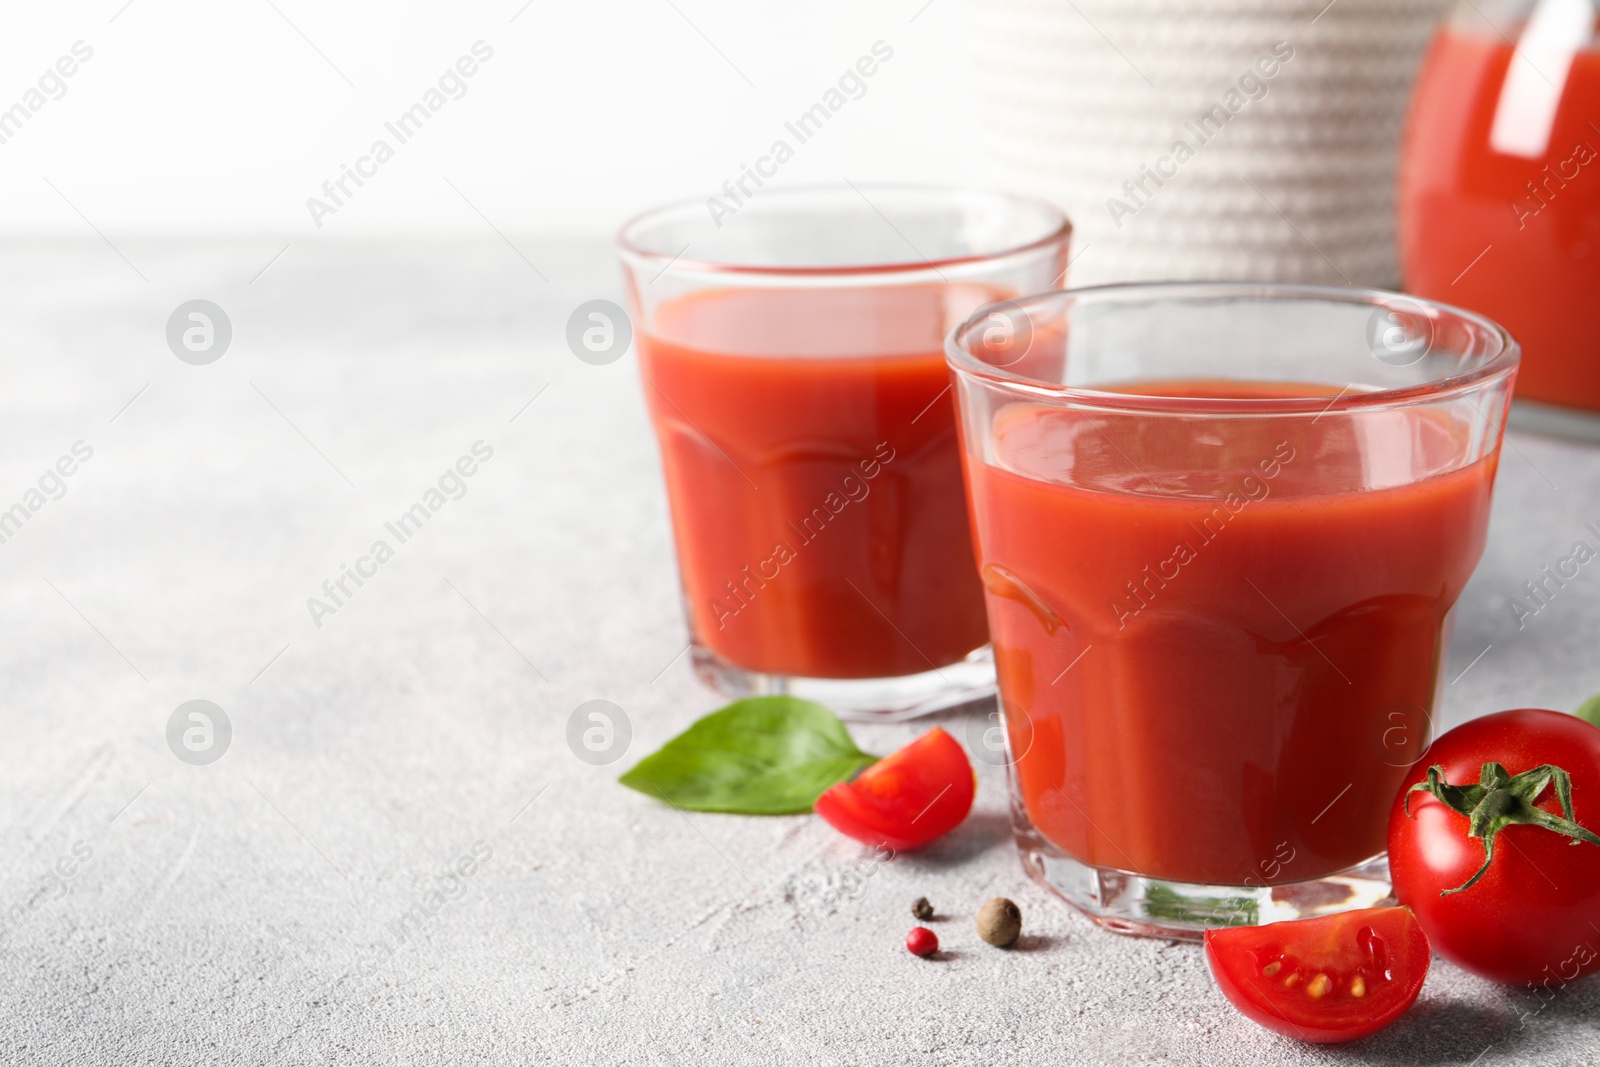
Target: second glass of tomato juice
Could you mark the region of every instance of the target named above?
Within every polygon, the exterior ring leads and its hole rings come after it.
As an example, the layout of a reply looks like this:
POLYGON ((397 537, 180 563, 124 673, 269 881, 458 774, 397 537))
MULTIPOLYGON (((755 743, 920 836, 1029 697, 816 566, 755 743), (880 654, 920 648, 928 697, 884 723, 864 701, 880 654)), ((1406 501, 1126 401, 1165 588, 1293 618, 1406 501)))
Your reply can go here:
POLYGON ((619 238, 647 403, 661 452, 695 670, 702 680, 729 696, 780 692, 819 700, 848 716, 906 718, 992 693, 994 680, 982 594, 970 542, 944 337, 978 306, 1061 284, 1071 229, 1060 211, 1044 202, 972 191, 848 185, 762 190, 739 202, 692 202, 647 213, 624 226, 619 238))
POLYGON ((1175 283, 1102 287, 1044 294, 975 313, 950 339, 972 515, 1003 706, 1015 833, 1028 872, 1101 924, 1123 932, 1194 938, 1207 926, 1261 923, 1367 906, 1389 894, 1384 828, 1401 779, 1426 746, 1441 687, 1451 610, 1484 548, 1492 485, 1519 349, 1503 328, 1475 314, 1380 291, 1293 286, 1175 283))

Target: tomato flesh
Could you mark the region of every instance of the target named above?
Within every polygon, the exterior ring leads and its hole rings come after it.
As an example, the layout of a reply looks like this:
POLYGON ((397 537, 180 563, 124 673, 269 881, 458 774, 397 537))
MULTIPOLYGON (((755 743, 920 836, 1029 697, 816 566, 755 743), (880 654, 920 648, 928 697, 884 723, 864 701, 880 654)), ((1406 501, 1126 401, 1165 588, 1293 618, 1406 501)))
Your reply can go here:
MULTIPOLYGON (((1460 892, 1441 895, 1471 878, 1484 862, 1483 841, 1468 836, 1470 821, 1423 791, 1408 795, 1403 787, 1391 813, 1388 834, 1389 860, 1396 898, 1413 909, 1438 955, 1480 976, 1503 983, 1557 988, 1600 967, 1600 847, 1531 825, 1511 825, 1500 831, 1492 862, 1474 886, 1460 892)), ((1511 775, 1550 763, 1569 772, 1574 820, 1591 830, 1600 830, 1600 730, 1567 713, 1542 709, 1514 709, 1472 719, 1436 739, 1405 779, 1405 788, 1425 779, 1428 766, 1439 765, 1451 785, 1476 784, 1484 762, 1500 762, 1511 775)), ((1554 789, 1546 789, 1537 806, 1552 814, 1562 813, 1554 789)))
POLYGON ((1252 1021, 1287 1037, 1315 1043, 1336 1043, 1365 1037, 1391 1024, 1413 1004, 1429 969, 1430 951, 1427 937, 1408 908, 1396 907, 1358 910, 1329 916, 1248 927, 1209 930, 1204 934, 1206 955, 1213 975, 1229 1001, 1252 1021))
POLYGON ((869 845, 903 851, 924 845, 957 826, 969 813, 975 793, 975 776, 962 745, 937 726, 898 751, 866 768, 853 780, 837 784, 823 793, 816 803, 814 811, 842 834, 869 845))

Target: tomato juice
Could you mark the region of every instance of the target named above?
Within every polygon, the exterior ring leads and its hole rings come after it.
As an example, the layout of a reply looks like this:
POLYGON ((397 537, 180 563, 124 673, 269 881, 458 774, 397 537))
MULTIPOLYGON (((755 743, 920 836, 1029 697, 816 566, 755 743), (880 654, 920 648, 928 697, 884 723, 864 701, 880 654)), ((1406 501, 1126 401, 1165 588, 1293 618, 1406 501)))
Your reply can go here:
POLYGON ((1435 40, 1418 78, 1402 151, 1399 229, 1406 290, 1493 316, 1521 342, 1526 355, 1517 383, 1518 397, 1600 411, 1600 122, 1600 53, 1591 42, 1559 57, 1571 59, 1563 73, 1555 56, 1540 55, 1541 72, 1517 58, 1512 43, 1521 33, 1472 32, 1450 25, 1435 40))
POLYGON ((1410 763, 1424 747, 1446 642, 1447 615, 1477 562, 1484 544, 1496 452, 1462 465, 1473 430, 1442 411, 1406 408, 1281 419, 1208 412, 1204 398, 1333 397, 1342 390, 1297 384, 1187 381, 1142 384, 1119 391, 1198 398, 1185 414, 1009 403, 994 415, 990 440, 966 457, 974 528, 1014 762, 1014 789, 1036 831, 1080 863, 1179 882, 1237 886, 1315 879, 1381 854, 1390 805, 1410 763))
POLYGON ((983 599, 973 559, 943 339, 950 326, 995 294, 980 286, 853 286, 849 287, 713 289, 678 298, 662 306, 639 342, 646 397, 660 444, 684 593, 697 642, 739 667, 771 674, 836 679, 887 677, 925 672, 960 660, 987 643, 983 599))

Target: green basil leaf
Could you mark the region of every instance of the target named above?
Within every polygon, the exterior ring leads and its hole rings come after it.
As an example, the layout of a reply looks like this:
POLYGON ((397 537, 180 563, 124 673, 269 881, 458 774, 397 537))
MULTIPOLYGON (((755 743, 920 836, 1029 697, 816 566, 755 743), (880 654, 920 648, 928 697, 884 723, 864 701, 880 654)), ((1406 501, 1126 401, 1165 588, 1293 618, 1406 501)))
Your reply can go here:
POLYGON ((1574 715, 1600 728, 1600 693, 1586 700, 1575 712, 1574 715))
POLYGON ((820 704, 785 696, 767 696, 743 699, 703 717, 620 777, 621 784, 684 810, 749 814, 790 814, 810 811, 820 794, 877 759, 856 747, 840 719, 820 704))

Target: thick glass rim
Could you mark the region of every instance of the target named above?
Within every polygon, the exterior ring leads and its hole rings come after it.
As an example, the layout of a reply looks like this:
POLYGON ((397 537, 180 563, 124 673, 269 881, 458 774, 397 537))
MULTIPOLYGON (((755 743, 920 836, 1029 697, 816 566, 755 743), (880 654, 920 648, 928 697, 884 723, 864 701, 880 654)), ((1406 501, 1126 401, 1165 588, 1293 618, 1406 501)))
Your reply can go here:
POLYGON ((1434 400, 1482 388, 1514 373, 1520 361, 1521 346, 1504 327, 1482 314, 1408 294, 1374 288, 1247 281, 1213 282, 1164 281, 1119 283, 1055 290, 982 306, 952 330, 946 341, 946 362, 956 374, 989 382, 1036 398, 1083 407, 1181 414, 1293 415, 1397 406, 1434 400), (997 313, 1021 312, 1032 324, 1029 309, 1047 303, 1107 303, 1208 302, 1243 299, 1266 301, 1316 301, 1376 308, 1407 304, 1471 325, 1493 342, 1493 353, 1471 370, 1397 388, 1297 397, 1192 397, 1139 394, 1066 385, 1014 372, 981 360, 970 352, 965 341, 974 329, 997 313))
POLYGON ((656 207, 633 216, 620 226, 615 240, 623 256, 642 262, 694 272, 763 276, 788 276, 812 279, 912 274, 1000 260, 1070 240, 1073 226, 1062 209, 1046 199, 996 191, 949 186, 902 183, 852 183, 839 184, 822 183, 773 187, 754 201, 769 208, 783 201, 826 195, 856 196, 872 211, 877 211, 867 193, 877 193, 885 197, 906 194, 960 201, 980 201, 1014 211, 1031 211, 1051 220, 1046 232, 1030 239, 975 253, 932 258, 923 257, 908 245, 907 258, 869 264, 811 265, 770 265, 696 258, 650 246, 642 239, 645 229, 690 214, 703 214, 706 210, 705 200, 680 200, 656 207))

